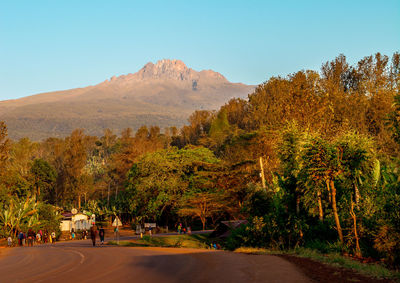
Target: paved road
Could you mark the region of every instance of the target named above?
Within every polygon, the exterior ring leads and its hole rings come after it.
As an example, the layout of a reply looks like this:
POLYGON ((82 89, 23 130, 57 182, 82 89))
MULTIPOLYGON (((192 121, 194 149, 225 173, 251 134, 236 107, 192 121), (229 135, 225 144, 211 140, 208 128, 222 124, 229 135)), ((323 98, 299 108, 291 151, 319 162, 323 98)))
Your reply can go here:
POLYGON ((50 282, 54 283, 71 282, 148 282, 156 283, 163 282, 222 282, 226 283, 235 282, 311 282, 295 266, 281 258, 273 256, 247 255, 228 252, 189 249, 118 247, 112 246, 100 246, 92 247, 89 240, 82 241, 60 242, 53 245, 42 245, 29 248, 27 247, 10 249, 7 254, 0 259, 0 282, 50 282))

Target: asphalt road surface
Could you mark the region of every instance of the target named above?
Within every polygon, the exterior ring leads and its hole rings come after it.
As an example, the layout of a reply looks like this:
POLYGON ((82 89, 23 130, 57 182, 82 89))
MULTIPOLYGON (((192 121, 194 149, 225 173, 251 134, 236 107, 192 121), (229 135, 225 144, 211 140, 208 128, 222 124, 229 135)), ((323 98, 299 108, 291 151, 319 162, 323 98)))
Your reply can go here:
POLYGON ((311 282, 295 266, 279 257, 263 255, 248 255, 229 252, 173 248, 148 248, 101 246, 92 247, 90 240, 59 242, 55 244, 51 244, 9 249, 0 259, 0 282, 50 282, 54 283, 71 282, 147 282, 155 283, 162 282, 221 282, 225 283, 239 282, 311 282))

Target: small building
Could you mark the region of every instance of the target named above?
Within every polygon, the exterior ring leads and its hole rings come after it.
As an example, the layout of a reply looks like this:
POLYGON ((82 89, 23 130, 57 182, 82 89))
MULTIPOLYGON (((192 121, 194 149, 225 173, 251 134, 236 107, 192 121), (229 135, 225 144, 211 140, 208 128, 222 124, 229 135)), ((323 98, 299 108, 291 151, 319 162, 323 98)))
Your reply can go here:
POLYGON ((61 222, 60 227, 61 231, 67 231, 71 232, 73 228, 75 230, 73 231, 85 230, 89 230, 92 225, 92 221, 93 223, 95 221, 94 217, 91 217, 91 219, 88 215, 81 213, 75 213, 77 214, 69 213, 63 213, 62 216, 63 216, 63 220, 61 222))

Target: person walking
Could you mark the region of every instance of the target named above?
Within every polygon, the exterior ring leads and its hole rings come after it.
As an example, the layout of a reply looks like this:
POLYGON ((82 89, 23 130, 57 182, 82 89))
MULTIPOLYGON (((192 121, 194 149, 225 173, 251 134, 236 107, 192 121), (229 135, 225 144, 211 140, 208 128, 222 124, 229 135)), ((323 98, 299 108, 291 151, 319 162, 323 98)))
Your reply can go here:
POLYGON ((104 244, 105 232, 104 228, 102 226, 99 231, 99 235, 101 244, 102 245, 104 244))
POLYGON ((12 239, 10 235, 7 240, 8 242, 8 247, 11 247, 12 245, 12 239))
POLYGON ((43 234, 43 242, 46 243, 48 242, 48 233, 46 229, 43 234))
POLYGON ((29 227, 28 234, 28 246, 32 246, 31 247, 33 246, 33 242, 35 238, 35 232, 30 228, 29 227))
POLYGON ((51 240, 54 245, 56 241, 56 233, 53 231, 51 234, 51 240))
POLYGON ((92 223, 93 226, 90 229, 90 234, 93 245, 94 247, 96 244, 96 240, 97 230, 95 224, 96 223, 92 223))
POLYGON ((24 234, 21 230, 20 233, 18 235, 18 245, 21 246, 23 245, 23 241, 22 243, 24 236, 24 234))

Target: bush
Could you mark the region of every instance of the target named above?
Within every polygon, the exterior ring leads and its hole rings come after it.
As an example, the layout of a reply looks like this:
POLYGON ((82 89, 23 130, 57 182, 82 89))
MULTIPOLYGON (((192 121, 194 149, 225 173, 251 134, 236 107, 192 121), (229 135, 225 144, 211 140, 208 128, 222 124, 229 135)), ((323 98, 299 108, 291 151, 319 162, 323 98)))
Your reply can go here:
POLYGON ((55 207, 49 204, 41 204, 39 207, 39 229, 46 230, 50 232, 54 231, 58 234, 60 234, 60 228, 61 218, 62 218, 60 215, 56 214, 56 211, 55 207))
POLYGON ((305 243, 304 247, 312 250, 316 250, 323 254, 332 253, 341 253, 342 251, 342 247, 341 243, 337 241, 333 243, 330 242, 317 239, 318 240, 312 240, 305 243))

